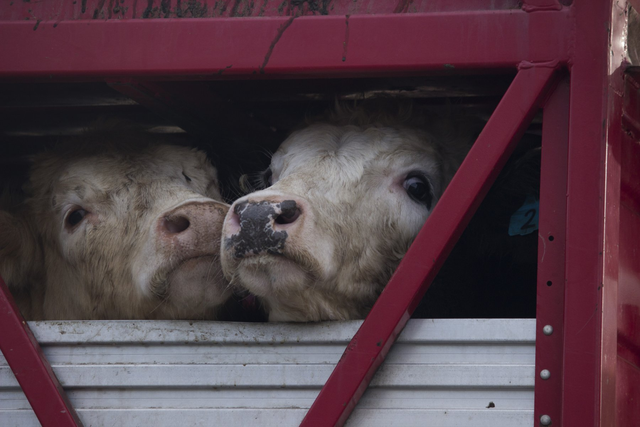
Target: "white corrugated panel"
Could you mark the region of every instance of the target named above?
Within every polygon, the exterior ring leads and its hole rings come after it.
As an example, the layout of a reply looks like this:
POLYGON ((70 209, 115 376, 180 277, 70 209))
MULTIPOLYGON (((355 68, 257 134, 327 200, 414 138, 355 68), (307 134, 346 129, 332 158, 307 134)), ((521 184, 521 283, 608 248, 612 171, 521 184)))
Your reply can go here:
MULTIPOLYGON (((67 322, 30 322, 31 327, 85 426, 210 426, 297 426, 333 369, 361 321, 333 322, 314 324, 263 324, 167 321, 71 321, 67 322)), ((433 427, 482 426, 531 427, 533 420, 533 407, 535 320, 451 319, 447 320, 411 320, 349 420, 348 426, 426 426, 433 427)), ((38 422, 4 358, 0 358, 0 426, 37 426, 38 422)))

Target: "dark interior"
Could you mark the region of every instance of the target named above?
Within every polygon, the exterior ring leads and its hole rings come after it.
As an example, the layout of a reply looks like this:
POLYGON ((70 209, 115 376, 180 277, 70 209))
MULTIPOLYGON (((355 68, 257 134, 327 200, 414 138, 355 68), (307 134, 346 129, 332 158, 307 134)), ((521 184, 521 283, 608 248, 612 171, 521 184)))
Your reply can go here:
MULTIPOLYGON (((206 150, 218 167, 227 202, 242 194, 238 181, 241 175, 257 173, 269 165, 269 156, 295 127, 305 120, 332 108, 336 101, 348 103, 378 97, 411 99, 414 103, 442 114, 465 114, 487 119, 506 90, 514 74, 497 75, 417 76, 328 79, 180 81, 125 83, 66 82, 0 83, 0 175, 3 185, 19 188, 28 170, 29 156, 71 135, 77 134, 100 118, 119 118, 136 123, 152 132, 165 134, 179 143, 195 144, 206 150)), ((509 219, 523 204, 527 196, 539 197, 541 120, 536 118, 430 289, 424 302, 414 314, 418 317, 486 318, 535 317, 537 250, 537 231, 526 235, 509 236, 509 219)))

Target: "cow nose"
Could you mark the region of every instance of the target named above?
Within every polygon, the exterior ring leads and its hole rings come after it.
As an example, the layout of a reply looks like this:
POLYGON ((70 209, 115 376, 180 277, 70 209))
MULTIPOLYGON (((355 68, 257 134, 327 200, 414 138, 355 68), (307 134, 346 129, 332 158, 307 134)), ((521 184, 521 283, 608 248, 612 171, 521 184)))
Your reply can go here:
POLYGON ((304 214, 295 200, 269 201, 264 200, 260 201, 245 201, 235 204, 227 217, 225 224, 226 247, 234 247, 235 257, 243 257, 249 254, 257 254, 265 252, 274 254, 282 253, 289 230, 304 214))
POLYGON ((163 232, 167 234, 178 234, 186 230, 190 226, 190 222, 187 217, 181 216, 177 216, 173 217, 167 217, 163 218, 162 223, 163 232))
POLYGON ((220 236, 223 220, 228 208, 222 203, 213 201, 209 202, 193 202, 187 203, 162 214, 157 221, 157 231, 161 240, 170 241, 181 242, 185 244, 193 244, 195 240, 209 239, 218 240, 220 236))
POLYGON ((298 220, 302 212, 294 200, 285 200, 280 202, 261 201, 257 202, 252 201, 239 203, 234 206, 232 212, 230 212, 228 221, 230 224, 229 234, 235 234, 242 230, 246 233, 256 234, 263 230, 271 229, 275 231, 286 228, 298 220))

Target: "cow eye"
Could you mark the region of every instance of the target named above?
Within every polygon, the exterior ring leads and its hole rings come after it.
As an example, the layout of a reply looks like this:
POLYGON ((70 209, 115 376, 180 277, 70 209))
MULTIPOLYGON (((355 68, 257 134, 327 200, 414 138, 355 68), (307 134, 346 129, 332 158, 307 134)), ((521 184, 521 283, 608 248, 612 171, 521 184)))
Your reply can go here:
POLYGON ((263 184, 265 187, 269 187, 274 184, 273 183, 273 174, 271 168, 268 168, 267 170, 263 172, 262 177, 263 184))
POLYGON ((185 178, 188 183, 189 183, 193 180, 191 178, 184 173, 184 172, 183 170, 182 174, 185 178))
POLYGON ((420 174, 415 175, 410 175, 404 180, 403 186, 408 195, 415 201, 426 206, 428 210, 431 209, 432 201, 433 197, 430 184, 427 178, 420 174))
POLYGON ((67 216, 65 220, 66 225, 70 227, 74 227, 82 221, 87 214, 86 210, 85 210, 81 208, 77 208, 79 209, 72 210, 67 216))

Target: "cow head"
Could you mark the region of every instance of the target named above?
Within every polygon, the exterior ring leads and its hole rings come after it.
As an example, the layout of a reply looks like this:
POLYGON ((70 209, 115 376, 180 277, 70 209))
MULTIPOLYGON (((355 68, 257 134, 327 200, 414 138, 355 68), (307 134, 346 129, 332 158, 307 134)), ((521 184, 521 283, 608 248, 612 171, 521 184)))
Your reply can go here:
POLYGON ((306 321, 359 318, 364 317, 385 285, 445 189, 471 143, 472 135, 465 127, 452 127, 434 123, 428 125, 411 117, 380 115, 363 115, 361 111, 350 113, 341 112, 329 122, 314 124, 292 134, 273 155, 271 165, 266 174, 267 188, 242 197, 233 204, 225 220, 221 255, 224 274, 233 283, 262 298, 268 308, 270 320, 306 321))
POLYGON ((228 286, 221 274, 219 256, 221 225, 229 206, 221 202, 216 173, 203 152, 185 147, 159 144, 144 133, 92 133, 64 147, 39 155, 35 160, 27 187, 28 198, 18 212, 3 212, 0 218, 3 243, 0 271, 14 290, 32 294, 32 318, 61 319, 144 318, 210 318, 229 295, 228 286))

